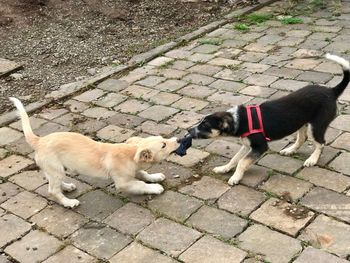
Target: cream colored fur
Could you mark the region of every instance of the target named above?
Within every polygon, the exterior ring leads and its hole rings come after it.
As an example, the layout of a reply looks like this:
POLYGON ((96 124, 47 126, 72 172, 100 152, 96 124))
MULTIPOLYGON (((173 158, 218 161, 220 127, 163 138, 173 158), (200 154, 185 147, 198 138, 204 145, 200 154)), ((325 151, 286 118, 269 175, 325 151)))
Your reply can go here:
POLYGON ((165 159, 180 146, 176 138, 165 139, 160 136, 153 136, 146 138, 132 137, 125 143, 114 144, 97 142, 87 137, 77 133, 69 132, 61 132, 53 133, 43 137, 39 137, 34 134, 31 128, 28 116, 21 102, 15 98, 10 98, 17 108, 20 116, 25 137, 27 141, 35 151, 35 160, 37 164, 43 171, 49 182, 49 193, 55 197, 59 203, 66 207, 74 207, 79 205, 79 201, 75 199, 69 199, 63 195, 62 190, 67 191, 71 191, 75 189, 75 185, 63 182, 65 175, 65 168, 70 172, 88 176, 101 177, 109 177, 113 179, 118 190, 133 194, 159 194, 164 191, 163 187, 157 182, 164 181, 165 177, 162 173, 150 174, 142 170, 148 167, 153 163, 159 162, 165 159), (137 179, 145 180, 153 183, 146 183, 137 179))

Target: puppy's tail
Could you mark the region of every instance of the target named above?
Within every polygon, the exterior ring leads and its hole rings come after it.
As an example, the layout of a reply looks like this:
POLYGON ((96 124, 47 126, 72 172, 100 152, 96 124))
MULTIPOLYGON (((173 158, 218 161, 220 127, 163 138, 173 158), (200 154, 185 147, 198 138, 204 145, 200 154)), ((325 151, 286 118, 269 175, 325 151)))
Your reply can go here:
POLYGON ((39 139, 39 137, 34 134, 31 127, 30 123, 29 118, 21 101, 16 98, 12 97, 8 98, 13 102, 17 109, 22 122, 22 128, 27 142, 35 149, 38 143, 39 139))
POLYGON ((328 59, 337 63, 341 65, 343 69, 343 78, 341 82, 335 87, 334 86, 333 91, 336 97, 338 98, 343 92, 347 86, 350 80, 350 66, 349 61, 345 60, 345 59, 338 56, 327 53, 325 56, 328 59))

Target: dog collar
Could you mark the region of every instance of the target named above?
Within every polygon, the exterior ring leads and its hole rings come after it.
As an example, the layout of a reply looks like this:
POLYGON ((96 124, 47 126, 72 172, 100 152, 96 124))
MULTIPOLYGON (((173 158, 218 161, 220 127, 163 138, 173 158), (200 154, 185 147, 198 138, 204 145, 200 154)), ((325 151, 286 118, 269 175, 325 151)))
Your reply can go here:
POLYGON ((247 112, 248 126, 248 132, 243 133, 241 136, 241 138, 247 137, 248 136, 252 134, 261 133, 262 133, 267 141, 270 141, 270 138, 266 137, 265 131, 264 130, 262 117, 261 113, 260 106, 256 105, 250 105, 252 106, 247 106, 245 107, 247 112), (259 128, 255 129, 253 127, 252 111, 253 107, 255 109, 258 119, 259 124, 259 128))

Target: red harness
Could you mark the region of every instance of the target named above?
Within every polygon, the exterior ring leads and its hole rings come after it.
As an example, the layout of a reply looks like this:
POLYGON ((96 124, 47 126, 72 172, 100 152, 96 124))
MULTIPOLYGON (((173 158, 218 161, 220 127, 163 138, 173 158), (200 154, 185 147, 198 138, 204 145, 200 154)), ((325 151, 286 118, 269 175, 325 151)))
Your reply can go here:
POLYGON ((247 115, 248 121, 248 132, 243 133, 241 136, 241 138, 247 137, 248 136, 252 134, 258 133, 262 133, 267 141, 270 141, 270 138, 266 137, 265 131, 264 130, 262 118, 261 113, 260 106, 256 105, 252 105, 250 106, 246 106, 247 115), (252 109, 253 107, 256 111, 259 123, 259 127, 258 129, 254 129, 253 126, 252 113, 252 109))

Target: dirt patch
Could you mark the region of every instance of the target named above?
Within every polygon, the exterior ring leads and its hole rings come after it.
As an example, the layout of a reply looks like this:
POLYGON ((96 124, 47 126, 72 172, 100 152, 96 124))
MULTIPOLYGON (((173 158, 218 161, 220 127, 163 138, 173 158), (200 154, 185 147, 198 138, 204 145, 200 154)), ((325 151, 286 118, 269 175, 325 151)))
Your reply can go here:
MULTIPOLYGON (((84 76, 96 74, 96 68, 117 63, 122 63, 128 60, 134 55, 143 52, 193 30, 200 26, 218 18, 234 8, 229 2, 214 3, 201 1, 195 2, 183 2, 179 0, 168 1, 156 0, 0 0, 0 36, 1 42, 0 57, 23 63, 24 67, 18 79, 7 77, 0 79, 0 113, 9 110, 10 106, 7 97, 11 95, 18 96, 27 103, 36 101, 52 90, 56 90, 60 85, 80 79, 84 76)), ((232 4, 250 4, 254 1, 238 0, 232 4)))

